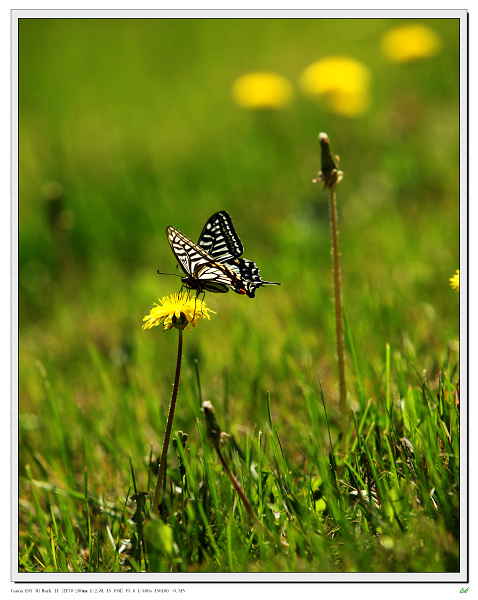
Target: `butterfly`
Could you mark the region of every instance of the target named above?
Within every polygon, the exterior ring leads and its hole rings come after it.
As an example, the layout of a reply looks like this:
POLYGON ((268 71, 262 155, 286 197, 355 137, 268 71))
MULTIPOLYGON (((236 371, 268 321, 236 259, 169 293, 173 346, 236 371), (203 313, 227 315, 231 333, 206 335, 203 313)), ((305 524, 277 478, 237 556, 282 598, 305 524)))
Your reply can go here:
POLYGON ((186 276, 181 279, 183 285, 190 289, 196 289, 198 294, 204 292, 226 293, 231 289, 238 293, 253 298, 257 288, 263 285, 281 285, 278 283, 265 281, 260 277, 258 268, 254 262, 239 257, 243 254, 243 245, 235 230, 230 215, 225 211, 220 211, 211 216, 204 226, 197 244, 192 241, 172 226, 167 227, 167 236, 172 250, 186 276))

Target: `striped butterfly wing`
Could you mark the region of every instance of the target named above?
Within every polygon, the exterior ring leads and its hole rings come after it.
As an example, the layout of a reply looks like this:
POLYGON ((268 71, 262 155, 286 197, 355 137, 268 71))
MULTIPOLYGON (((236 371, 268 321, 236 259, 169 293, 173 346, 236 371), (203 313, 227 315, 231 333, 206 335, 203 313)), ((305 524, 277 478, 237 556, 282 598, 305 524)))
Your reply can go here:
POLYGON ((187 276, 182 279, 183 284, 199 291, 208 291, 224 293, 230 288, 239 294, 246 295, 253 298, 257 288, 263 285, 281 285, 278 283, 265 281, 260 277, 257 265, 253 262, 240 257, 243 252, 243 245, 235 230, 231 217, 226 211, 219 211, 210 217, 203 228, 197 245, 173 227, 167 227, 168 239, 174 254, 187 276))
POLYGON ((254 297, 257 287, 270 284, 277 285, 281 285, 273 282, 264 281, 260 276, 258 267, 255 263, 243 258, 239 258, 243 252, 243 245, 235 229, 230 216, 226 211, 220 211, 211 216, 205 225, 199 238, 198 245, 210 254, 215 260, 224 264, 240 278, 243 284, 243 290, 239 293, 246 293, 250 298, 254 297))
POLYGON ((255 296, 255 292, 257 288, 263 285, 280 285, 280 283, 266 281, 262 279, 259 273, 259 269, 254 262, 243 258, 237 258, 223 263, 240 278, 244 287, 246 295, 252 298, 255 296))
POLYGON ((211 216, 205 225, 199 237, 198 245, 216 260, 223 263, 241 256, 243 252, 243 246, 241 241, 235 230, 230 215, 225 211, 220 211, 211 216))
POLYGON ((246 294, 247 292, 238 274, 225 265, 216 261, 211 255, 172 226, 167 227, 167 237, 174 254, 186 275, 182 280, 183 284, 190 288, 195 289, 199 292, 208 291, 218 293, 227 293, 229 287, 240 294, 246 294))

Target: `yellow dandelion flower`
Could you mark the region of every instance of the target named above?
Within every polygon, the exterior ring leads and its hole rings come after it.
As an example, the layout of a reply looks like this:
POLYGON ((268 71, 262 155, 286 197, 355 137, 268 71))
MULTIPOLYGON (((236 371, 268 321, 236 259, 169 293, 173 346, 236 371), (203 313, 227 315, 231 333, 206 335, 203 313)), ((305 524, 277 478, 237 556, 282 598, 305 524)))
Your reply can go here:
POLYGON ((329 110, 341 115, 351 117, 361 114, 369 108, 370 102, 369 88, 371 77, 369 69, 357 60, 341 56, 331 56, 317 61, 305 68, 300 77, 300 86, 307 95, 318 97, 324 97, 329 110))
POLYGON ((209 312, 215 312, 207 308, 204 301, 196 297, 190 297, 188 293, 184 294, 180 293, 164 297, 160 299, 160 304, 155 303, 149 314, 143 318, 144 323, 141 329, 149 329, 162 323, 165 332, 173 327, 183 329, 188 326, 195 327, 200 318, 205 318, 210 321, 209 312))
POLYGON ((451 288, 457 291, 459 291, 459 270, 456 270, 456 272, 449 280, 451 288))
POLYGON ((292 86, 288 80, 281 75, 271 72, 261 72, 259 71, 246 74, 238 78, 234 83, 232 87, 232 96, 235 102, 241 107, 247 109, 281 109, 289 105, 293 95, 293 91, 292 86))
POLYGON ((397 27, 387 32, 383 37, 381 41, 381 50, 384 56, 394 63, 409 62, 426 58, 433 56, 439 52, 441 48, 441 41, 436 32, 427 26, 418 23, 414 23, 397 27))

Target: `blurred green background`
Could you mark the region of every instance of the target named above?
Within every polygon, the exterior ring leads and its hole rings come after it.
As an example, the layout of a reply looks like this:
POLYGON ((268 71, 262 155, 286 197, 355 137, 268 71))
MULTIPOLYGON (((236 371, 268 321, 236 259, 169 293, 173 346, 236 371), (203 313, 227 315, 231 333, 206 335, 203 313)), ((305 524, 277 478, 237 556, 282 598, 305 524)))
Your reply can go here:
MULTIPOLYGON (((149 453, 149 444, 160 447, 175 365, 176 332, 141 331, 142 320, 158 298, 179 290, 179 279, 156 275, 157 270, 175 273, 175 261, 164 231, 171 224, 196 241, 209 215, 224 209, 230 212, 248 258, 257 262, 263 278, 283 285, 259 289, 254 300, 233 294, 206 296, 206 302, 218 314, 185 335, 184 362, 175 427, 192 430, 198 404, 180 397, 195 398, 197 364, 204 398, 217 405, 220 419, 248 428, 266 421, 265 392, 270 389, 274 414, 290 435, 285 443, 299 446, 305 411, 300 373, 320 378, 333 415, 338 392, 327 192, 311 181, 320 169, 319 132, 326 131, 345 177, 337 189, 345 308, 368 388, 380 390, 386 343, 394 350, 413 352, 418 371, 425 369, 433 381, 450 347, 457 361, 458 297, 447 282, 459 266, 459 20, 451 19, 420 20, 438 34, 442 47, 436 56, 411 62, 391 63, 379 49, 383 35, 407 19, 48 19, 19 20, 19 307, 20 467, 31 461, 40 471, 53 461, 56 440, 48 434, 52 408, 47 406, 40 362, 57 400, 60 422, 70 438, 73 460, 82 461, 81 417, 93 420, 105 452, 112 450, 107 441, 119 437, 125 458, 149 453), (367 66, 371 74, 369 110, 351 119, 332 112, 322 100, 304 96, 298 83, 304 67, 331 54, 351 57, 367 66), (273 71, 287 78, 295 88, 291 104, 282 110, 245 110, 234 103, 230 90, 237 77, 255 70, 273 71), (118 414, 127 415, 137 434, 131 440, 117 429, 118 414)), ((348 362, 350 405, 356 407, 352 372, 348 362)))

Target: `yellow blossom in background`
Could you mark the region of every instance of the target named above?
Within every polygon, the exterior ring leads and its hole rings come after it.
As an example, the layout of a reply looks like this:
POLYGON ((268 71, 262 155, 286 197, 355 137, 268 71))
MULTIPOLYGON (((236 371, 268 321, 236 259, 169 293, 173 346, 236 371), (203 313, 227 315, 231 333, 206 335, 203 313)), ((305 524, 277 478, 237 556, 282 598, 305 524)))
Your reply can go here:
POLYGON ((457 291, 459 291, 459 270, 457 270, 455 274, 450 279, 449 277, 450 286, 457 291))
POLYGON ((356 116, 366 111, 370 105, 369 89, 371 77, 369 69, 357 60, 341 56, 332 56, 317 61, 305 68, 300 77, 300 86, 307 95, 318 97, 323 97, 329 110, 341 115, 351 117, 356 116))
POLYGON ((195 327, 200 318, 206 318, 210 320, 209 312, 214 312, 207 308, 204 301, 196 297, 191 298, 188 293, 184 294, 180 293, 164 297, 160 299, 161 305, 157 304, 151 309, 150 314, 143 318, 144 323, 141 329, 149 329, 162 323, 164 330, 168 330, 174 327, 182 329, 189 325, 195 327))
POLYGON ((390 60, 394 62, 408 62, 431 57, 438 53, 441 48, 441 40, 434 30, 425 25, 415 23, 407 25, 399 26, 387 32, 383 37, 381 41, 381 49, 383 54, 390 60))
POLYGON ((235 102, 243 108, 250 109, 280 109, 289 105, 293 95, 293 88, 289 81, 282 76, 272 72, 251 72, 240 77, 235 81, 232 87, 232 95, 235 102))

